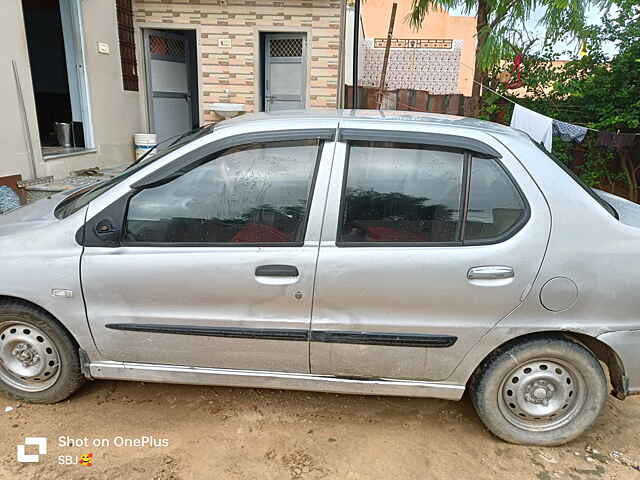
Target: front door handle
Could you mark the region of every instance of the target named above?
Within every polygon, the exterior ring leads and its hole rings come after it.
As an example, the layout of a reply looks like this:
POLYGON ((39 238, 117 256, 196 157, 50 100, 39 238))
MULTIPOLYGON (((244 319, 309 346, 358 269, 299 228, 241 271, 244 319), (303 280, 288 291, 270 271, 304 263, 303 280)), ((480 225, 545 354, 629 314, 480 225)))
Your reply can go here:
POLYGON ((470 280, 496 280, 514 278, 514 271, 512 267, 504 266, 480 266, 469 269, 466 277, 470 280))
POLYGON ((255 270, 256 277, 299 277, 299 272, 297 267, 288 265, 261 265, 263 266, 258 266, 255 270))

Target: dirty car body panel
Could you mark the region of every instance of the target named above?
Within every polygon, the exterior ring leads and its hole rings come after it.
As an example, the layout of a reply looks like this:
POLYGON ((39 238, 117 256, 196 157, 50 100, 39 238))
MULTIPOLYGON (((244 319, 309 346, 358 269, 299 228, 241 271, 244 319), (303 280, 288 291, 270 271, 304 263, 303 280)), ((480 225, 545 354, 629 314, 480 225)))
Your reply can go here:
MULTIPOLYGON (((56 218, 52 212, 66 197, 54 197, 0 218, 0 259, 4 276, 0 295, 27 301, 51 313, 68 331, 82 351, 85 375, 95 378, 315 390, 348 393, 460 398, 471 375, 489 354, 515 338, 543 332, 558 332, 585 344, 599 346, 615 361, 618 397, 640 392, 639 308, 636 296, 640 258, 640 229, 616 215, 554 163, 522 133, 497 125, 458 117, 392 112, 305 112, 247 116, 227 123, 139 168, 66 218, 56 218), (181 179, 215 174, 239 193, 226 207, 224 219, 183 223, 182 213, 207 206, 207 194, 199 204, 185 185, 190 203, 176 199, 167 211, 182 212, 167 220, 140 206, 164 202, 162 192, 181 179), (381 220, 358 208, 357 201, 375 190, 381 197, 434 216, 430 226, 405 222, 390 212, 381 220), (433 170, 460 177, 459 191, 434 188, 443 201, 421 194, 409 168, 425 155, 435 159, 433 170), (521 207, 486 210, 487 197, 474 198, 474 169, 483 169, 521 207), (260 163, 268 160, 305 157, 308 167, 295 185, 281 186, 286 176, 260 163), (507 225, 496 237, 483 233, 483 224, 507 225), (375 179, 405 172, 391 187, 375 179), (215 230, 221 241, 192 241, 215 230), (247 197, 247 190, 270 201, 267 206, 247 197), (179 217, 183 230, 166 233, 179 217), (234 211, 238 204, 249 205, 250 213, 234 211), (226 168, 206 173, 217 162, 226 168), (255 217, 278 227, 262 227, 255 217), (260 190, 264 178, 277 178, 260 190), (184 231, 197 236, 183 242, 184 231), (142 227, 132 232, 133 219, 142 227)), ((414 175, 433 183, 428 169, 418 168, 414 175)))

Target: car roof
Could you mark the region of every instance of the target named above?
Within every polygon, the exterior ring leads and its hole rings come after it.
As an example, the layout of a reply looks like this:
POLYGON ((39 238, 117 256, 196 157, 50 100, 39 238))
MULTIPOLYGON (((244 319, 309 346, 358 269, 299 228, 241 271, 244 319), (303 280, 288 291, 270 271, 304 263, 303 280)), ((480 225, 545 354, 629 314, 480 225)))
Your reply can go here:
POLYGON ((395 123, 400 123, 447 126, 454 127, 469 128, 499 135, 522 136, 522 132, 500 124, 474 118, 443 114, 407 111, 379 110, 315 109, 304 109, 300 110, 287 110, 246 114, 219 123, 216 128, 235 125, 247 122, 290 121, 294 122, 304 119, 311 122, 315 119, 319 121, 325 120, 367 122, 378 123, 382 121, 391 121, 395 123))

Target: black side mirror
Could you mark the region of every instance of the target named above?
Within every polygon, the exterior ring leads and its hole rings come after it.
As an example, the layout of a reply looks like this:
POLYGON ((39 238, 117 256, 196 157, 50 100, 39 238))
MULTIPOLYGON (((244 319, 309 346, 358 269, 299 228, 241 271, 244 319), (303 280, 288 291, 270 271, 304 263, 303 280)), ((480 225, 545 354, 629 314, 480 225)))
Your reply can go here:
POLYGON ((119 247, 121 243, 121 237, 128 200, 135 192, 131 191, 108 206, 88 220, 84 226, 77 232, 76 236, 77 242, 87 247, 119 247))
POLYGON ((105 246, 118 246, 120 242, 120 236, 121 230, 115 227, 113 221, 109 218, 104 218, 96 223, 95 228, 95 232, 96 236, 102 240, 105 244, 105 246))

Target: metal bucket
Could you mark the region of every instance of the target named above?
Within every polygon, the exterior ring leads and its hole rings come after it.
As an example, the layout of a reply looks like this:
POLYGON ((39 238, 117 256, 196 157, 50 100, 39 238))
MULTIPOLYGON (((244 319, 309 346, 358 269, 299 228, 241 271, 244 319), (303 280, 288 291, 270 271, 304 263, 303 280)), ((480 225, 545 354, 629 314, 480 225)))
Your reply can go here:
POLYGON ((71 140, 71 125, 68 123, 55 122, 54 127, 57 139, 60 146, 67 147, 72 147, 71 140))

